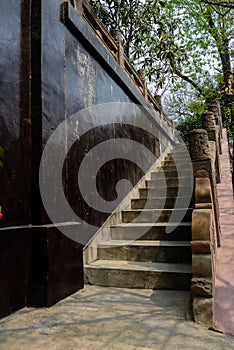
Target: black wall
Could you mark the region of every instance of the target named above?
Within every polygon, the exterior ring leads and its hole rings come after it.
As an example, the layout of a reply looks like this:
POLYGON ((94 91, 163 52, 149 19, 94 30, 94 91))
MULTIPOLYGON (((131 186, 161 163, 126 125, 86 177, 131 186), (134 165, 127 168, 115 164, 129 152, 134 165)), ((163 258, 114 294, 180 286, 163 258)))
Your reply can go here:
MULTIPOLYGON (((82 244, 69 239, 50 220, 43 207, 39 187, 39 169, 42 152, 50 136, 58 126, 72 115, 85 108, 95 105, 112 102, 132 102, 145 105, 146 103, 141 93, 103 45, 89 26, 75 11, 70 5, 62 5, 61 0, 7 0, 2 7, 0 14, 0 144, 5 150, 4 167, 0 173, 0 202, 4 216, 0 223, 0 257, 1 261, 0 278, 1 295, 0 304, 0 316, 4 316, 13 310, 26 305, 33 305, 37 306, 50 305, 73 292, 83 287, 82 244)), ((144 145, 157 156, 173 141, 172 128, 147 112, 144 117, 152 132, 145 133, 144 128, 134 127, 125 123, 121 124, 106 120, 104 126, 96 127, 94 119, 88 118, 91 130, 80 138, 73 146, 67 155, 63 171, 64 192, 69 203, 77 216, 89 223, 101 226, 108 214, 100 212, 89 207, 82 197, 77 184, 77 175, 80 163, 89 150, 106 140, 122 138, 134 140, 144 145)), ((97 184, 100 195, 107 200, 112 200, 116 197, 115 186, 120 179, 129 179, 134 186, 143 175, 142 168, 124 159, 129 150, 123 147, 123 159, 116 159, 108 162, 98 171, 97 184)), ((79 234, 82 225, 65 219, 62 210, 57 215, 59 224, 66 227, 67 232, 79 234)), ((53 175, 53 185, 55 190, 61 180, 46 163, 42 170, 43 176, 53 175)), ((68 135, 65 130, 60 142, 66 150, 68 135)), ((60 199, 55 196, 54 204, 60 199)))

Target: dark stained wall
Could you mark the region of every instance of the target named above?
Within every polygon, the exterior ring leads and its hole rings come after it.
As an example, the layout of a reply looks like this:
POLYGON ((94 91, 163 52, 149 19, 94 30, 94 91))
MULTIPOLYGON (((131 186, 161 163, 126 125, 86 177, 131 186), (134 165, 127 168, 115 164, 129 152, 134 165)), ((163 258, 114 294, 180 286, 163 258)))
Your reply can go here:
MULTIPOLYGON (((42 153, 49 138, 60 124, 68 120, 71 115, 91 106, 113 102, 132 102, 145 105, 146 103, 141 93, 96 36, 93 30, 70 5, 63 6, 61 0, 7 0, 0 11, 0 144, 5 150, 4 167, 0 173, 0 204, 3 208, 4 217, 0 224, 0 294, 0 317, 24 305, 47 306, 83 287, 82 243, 78 240, 74 241, 68 238, 70 234, 79 234, 83 226, 67 217, 59 206, 61 198, 55 195, 53 199, 57 218, 56 222, 68 231, 67 236, 51 221, 43 207, 39 186, 39 169, 42 153), (18 299, 15 292, 19 285, 18 299)), ((145 133, 144 128, 132 126, 130 122, 117 123, 105 116, 104 125, 96 126, 95 117, 91 115, 87 120, 90 130, 79 138, 67 153, 63 168, 63 189, 68 203, 78 217, 91 225, 100 226, 109 215, 92 208, 84 201, 77 183, 77 176, 80 164, 87 153, 104 141, 123 138, 141 143, 157 156, 173 141, 173 129, 157 118, 146 112, 140 123, 149 125, 152 132, 145 133)), ((142 168, 125 158, 130 151, 124 144, 121 149, 122 155, 121 159, 108 160, 99 170, 97 176, 98 191, 103 198, 110 201, 116 198, 115 184, 122 179, 129 179, 134 186, 143 174, 142 168)), ((53 165, 43 163, 41 177, 52 176, 54 193, 61 182, 60 174, 53 172, 53 165)), ((66 151, 69 143, 69 134, 65 128, 59 142, 66 151)), ((55 164, 58 156, 55 148, 54 157, 55 164)), ((148 168, 152 165, 149 160, 148 168)))
POLYGON ((30 118, 29 105, 30 101, 29 90, 29 64, 28 60, 29 50, 29 37, 28 32, 29 22, 28 4, 24 1, 9 1, 5 2, 0 14, 0 24, 1 28, 0 33, 0 102, 1 106, 0 111, 0 144, 5 150, 4 168, 0 173, 1 184, 0 189, 0 203, 4 209, 4 218, 1 225, 26 224, 30 223, 30 178, 31 174, 30 157, 30 143, 31 139, 30 130, 30 118), (22 17, 26 19, 23 23, 22 17))

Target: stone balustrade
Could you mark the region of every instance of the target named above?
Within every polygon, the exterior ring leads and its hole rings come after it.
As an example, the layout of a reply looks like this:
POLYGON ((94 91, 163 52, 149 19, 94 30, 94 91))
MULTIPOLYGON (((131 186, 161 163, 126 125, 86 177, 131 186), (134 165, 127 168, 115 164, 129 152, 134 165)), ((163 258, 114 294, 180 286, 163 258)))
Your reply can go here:
POLYGON ((94 13, 88 1, 86 0, 66 0, 66 2, 70 2, 75 9, 83 18, 94 30, 99 39, 105 46, 128 76, 132 79, 134 83, 141 92, 145 99, 149 104, 152 108, 160 112, 161 117, 169 126, 173 125, 172 121, 163 113, 162 108, 160 104, 152 95, 149 91, 147 87, 146 78, 146 74, 144 69, 140 69, 137 73, 135 69, 134 69, 127 56, 125 55, 122 40, 121 32, 118 28, 114 29, 109 33, 102 23, 97 17, 94 13))
MULTIPOLYGON (((193 276, 191 284, 191 291, 193 303, 193 313, 195 321, 213 327, 215 287, 215 264, 217 247, 221 246, 221 236, 219 220, 219 209, 217 195, 216 183, 220 181, 221 176, 220 172, 219 155, 221 151, 221 129, 221 116, 210 111, 202 115, 202 124, 204 129, 192 130, 189 135, 189 147, 194 173, 194 208, 192 216, 192 240, 191 244, 192 250, 192 270, 193 276)), ((215 103, 211 106, 218 106, 215 103)))

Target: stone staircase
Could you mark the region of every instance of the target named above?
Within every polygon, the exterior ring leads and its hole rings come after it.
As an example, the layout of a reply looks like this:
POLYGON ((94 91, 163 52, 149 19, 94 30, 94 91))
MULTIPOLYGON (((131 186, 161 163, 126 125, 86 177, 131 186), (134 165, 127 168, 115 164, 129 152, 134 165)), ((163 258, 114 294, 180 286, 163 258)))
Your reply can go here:
POLYGON ((122 211, 122 222, 110 228, 111 239, 97 245, 97 260, 90 263, 85 264, 85 273, 88 283, 103 286, 109 286, 129 288, 188 290, 190 287, 190 283, 192 275, 191 266, 191 222, 192 208, 183 209, 184 198, 181 197, 176 210, 174 207, 178 192, 178 186, 187 187, 190 180, 189 175, 189 171, 185 168, 180 176, 180 182, 178 178, 175 163, 172 159, 176 159, 176 164, 184 162, 179 150, 172 155, 170 153, 163 163, 161 169, 156 172, 151 172, 151 179, 145 181, 145 187, 139 189, 139 197, 131 200, 131 209, 122 211), (174 222, 167 223, 170 217, 175 210, 179 214, 180 211, 184 211, 185 215, 180 223, 174 222), (166 233, 166 227, 171 228, 170 233, 166 233), (163 209, 159 209, 163 200, 164 205, 163 209))

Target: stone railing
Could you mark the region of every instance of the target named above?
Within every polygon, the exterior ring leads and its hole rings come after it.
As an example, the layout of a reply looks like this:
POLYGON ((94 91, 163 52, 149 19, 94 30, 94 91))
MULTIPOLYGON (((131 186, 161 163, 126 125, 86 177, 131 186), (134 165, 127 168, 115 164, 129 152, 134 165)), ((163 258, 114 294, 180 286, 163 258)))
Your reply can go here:
POLYGON ((221 235, 219 221, 219 208, 217 194, 216 183, 220 182, 220 169, 219 156, 221 152, 221 130, 222 124, 221 115, 218 102, 214 102, 211 106, 216 106, 218 112, 216 115, 211 111, 203 114, 202 121, 203 129, 191 131, 189 137, 189 146, 191 158, 193 164, 194 178, 194 208, 192 216, 192 270, 193 276, 191 284, 191 289, 193 304, 193 313, 195 321, 213 327, 214 304, 215 282, 215 264, 217 247, 221 246, 221 235))
POLYGON ((168 125, 172 126, 173 124, 171 120, 163 113, 161 104, 158 101, 157 96, 153 97, 147 88, 146 79, 146 74, 144 69, 140 69, 137 73, 133 67, 127 56, 125 55, 122 40, 121 30, 117 29, 113 29, 110 34, 105 27, 95 14, 87 0, 66 0, 66 2, 70 2, 75 9, 90 26, 95 32, 98 38, 113 56, 123 70, 134 83, 136 87, 140 90, 145 99, 154 110, 159 111, 161 117, 168 125))

